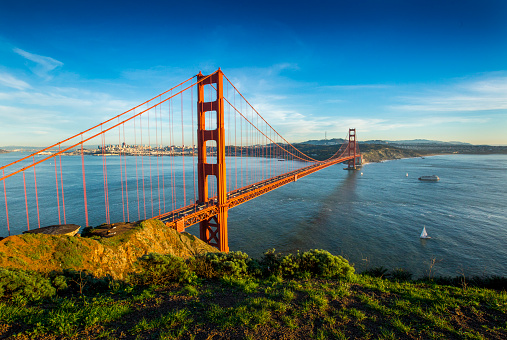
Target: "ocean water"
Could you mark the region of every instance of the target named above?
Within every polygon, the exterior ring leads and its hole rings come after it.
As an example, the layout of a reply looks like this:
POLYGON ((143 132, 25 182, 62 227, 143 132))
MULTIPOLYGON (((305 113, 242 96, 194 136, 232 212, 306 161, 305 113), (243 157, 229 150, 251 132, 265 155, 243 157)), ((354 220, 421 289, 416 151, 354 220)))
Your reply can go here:
MULTIPOLYGON (((343 165, 332 166, 229 210, 229 245, 231 250, 243 251, 254 257, 260 257, 265 250, 273 248, 283 253, 319 248, 345 257, 360 271, 370 267, 405 268, 418 277, 428 275, 431 266, 434 275, 507 275, 507 155, 443 155, 366 164, 360 171, 343 171, 343 165), (442 179, 438 182, 420 182, 418 176, 436 174, 442 179), (426 241, 418 238, 424 225, 432 238, 426 241)), ((45 203, 55 200, 54 177, 54 164, 37 166, 37 175, 41 220, 53 219, 53 223, 59 223, 54 202, 46 208, 45 203)), ((11 235, 26 230, 26 214, 22 181, 18 179, 7 181, 11 235)), ((104 206, 103 176, 100 157, 85 156, 88 205, 104 206)), ((66 216, 67 223, 84 224, 82 182, 76 180, 65 184, 66 216)), ((110 209, 112 222, 122 221, 124 210, 121 202, 120 175, 113 172, 108 176, 110 203, 110 209)), ((131 203, 127 213, 132 221, 144 216, 144 209, 133 202, 136 195, 135 187, 139 182, 129 180, 129 192, 131 203)), ((66 156, 64 176, 80 175, 81 171, 81 157, 66 156)), ((147 215, 159 209, 157 197, 171 194, 170 183, 165 183, 161 194, 155 189, 153 205, 148 205, 147 215)), ((90 226, 104 222, 104 209, 88 209, 90 226)), ((4 195, 0 199, 0 236, 7 236, 4 195)), ((266 158, 249 158, 249 167, 266 168, 266 158)), ((183 176, 180 160, 176 157, 172 168, 179 183, 183 176)), ((37 224, 34 199, 28 202, 32 229, 37 224)), ((190 165, 193 159, 188 156, 185 174, 188 186, 193 174, 190 165)), ((13 153, 0 155, 0 164, 6 164, 20 154, 13 153)), ((192 186, 186 189, 186 204, 194 199, 192 186)), ((121 166, 116 156, 107 159, 110 167, 121 166)), ((234 173, 234 160, 228 159, 229 173, 234 173)), ((135 170, 131 161, 126 168, 131 177, 135 170)), ((179 194, 175 206, 182 206, 183 195, 179 194)), ((26 178, 28 188, 33 180, 31 172, 26 178)), ((197 225, 186 230, 197 235, 197 225)), ((275 162, 273 166, 286 166, 285 162, 275 162)), ((149 183, 149 175, 145 172, 145 185, 149 183)), ((170 170, 167 162, 165 172, 170 170)), ((149 157, 145 157, 146 167, 149 157)), ((182 184, 178 184, 181 193, 182 184)))
POLYGON ((353 263, 358 271, 377 266, 408 269, 418 277, 429 275, 430 266, 435 275, 507 275, 507 155, 443 155, 366 164, 361 171, 343 171, 341 164, 327 168, 230 210, 229 215, 229 237, 231 249, 243 251, 255 257, 261 256, 263 251, 272 248, 282 252, 302 251, 315 248, 325 249, 334 254, 341 255, 353 263), (436 174, 442 179, 438 182, 420 182, 418 176, 436 174), (424 225, 432 238, 426 241, 418 238, 424 225))

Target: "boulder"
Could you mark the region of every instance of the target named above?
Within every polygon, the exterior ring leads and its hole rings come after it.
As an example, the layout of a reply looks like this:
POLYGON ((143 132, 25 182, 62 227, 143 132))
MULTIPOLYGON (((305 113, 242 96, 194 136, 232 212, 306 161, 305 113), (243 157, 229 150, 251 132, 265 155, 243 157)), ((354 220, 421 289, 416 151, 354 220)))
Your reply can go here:
POLYGON ((73 224, 65 224, 63 225, 55 225, 44 227, 23 232, 23 234, 31 233, 32 234, 39 234, 56 235, 60 235, 75 236, 78 232, 81 227, 81 226, 73 224))

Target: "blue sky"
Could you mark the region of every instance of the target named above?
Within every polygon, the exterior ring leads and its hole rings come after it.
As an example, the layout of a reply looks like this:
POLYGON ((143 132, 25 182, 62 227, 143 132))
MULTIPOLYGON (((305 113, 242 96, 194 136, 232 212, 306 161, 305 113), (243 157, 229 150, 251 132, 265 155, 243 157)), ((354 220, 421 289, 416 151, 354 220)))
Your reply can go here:
POLYGON ((290 1, 211 2, 141 1, 17 1, 0 1, 0 145, 44 145, 55 142, 134 106, 199 72, 209 73, 220 67, 265 118, 288 139, 294 141, 328 137, 345 137, 349 127, 356 127, 359 140, 375 139, 394 140, 419 138, 469 142, 476 144, 507 144, 507 1, 480 0, 398 1, 387 0, 325 1, 304 2, 290 1))

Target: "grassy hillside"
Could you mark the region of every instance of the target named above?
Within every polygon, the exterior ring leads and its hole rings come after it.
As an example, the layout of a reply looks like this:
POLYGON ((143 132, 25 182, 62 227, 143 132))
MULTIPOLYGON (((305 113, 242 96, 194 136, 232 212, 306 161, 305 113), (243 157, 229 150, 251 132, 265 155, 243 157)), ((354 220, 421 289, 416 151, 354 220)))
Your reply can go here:
POLYGON ((151 252, 174 255, 182 257, 189 257, 199 253, 212 252, 216 250, 191 234, 178 232, 165 226, 161 221, 152 219, 133 223, 118 223, 85 229, 82 237, 72 236, 37 234, 28 234, 16 235, 0 240, 0 268, 10 268, 29 269, 44 272, 48 272, 67 269, 74 270, 86 270, 99 278, 108 275, 116 279, 121 279, 130 272, 134 270, 133 265, 141 256, 151 252))
POLYGON ((395 272, 387 279, 374 276, 390 274, 381 269, 360 275, 342 258, 318 249, 304 253, 284 256, 269 251, 258 262, 239 252, 204 254, 184 260, 174 256, 148 255, 138 260, 139 272, 125 280, 97 279, 84 272, 71 272, 40 275, 18 271, 0 270, 0 334, 3 338, 36 339, 284 339, 507 339, 507 294, 503 291, 474 287, 479 281, 468 282, 466 277, 454 282, 455 286, 439 285, 432 281, 410 281, 406 272, 395 272))

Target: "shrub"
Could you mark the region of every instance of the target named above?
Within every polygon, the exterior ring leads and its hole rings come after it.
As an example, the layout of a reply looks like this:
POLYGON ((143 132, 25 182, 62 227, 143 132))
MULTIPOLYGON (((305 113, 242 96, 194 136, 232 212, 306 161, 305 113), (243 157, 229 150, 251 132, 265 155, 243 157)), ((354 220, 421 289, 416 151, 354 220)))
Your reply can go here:
POLYGON ((235 277, 247 275, 258 275, 261 273, 260 268, 257 262, 246 254, 239 251, 233 252, 226 253, 207 253, 198 255, 193 258, 190 263, 191 267, 199 277, 210 278, 220 278, 226 276, 231 276, 235 277))
POLYGON ((110 285, 113 280, 110 276, 99 278, 95 277, 92 273, 86 270, 82 270, 64 269, 61 275, 56 272, 50 273, 57 276, 53 279, 54 285, 57 282, 61 282, 61 289, 65 287, 67 291, 73 294, 77 293, 81 295, 87 293, 88 295, 102 293, 110 290, 110 285))
POLYGON ((303 272, 310 272, 313 276, 329 278, 350 278, 354 273, 354 268, 350 266, 347 260, 340 256, 336 256, 329 253, 328 251, 315 249, 305 252, 300 255, 300 261, 299 270, 303 272))
POLYGON ((282 253, 276 253, 274 249, 269 249, 264 253, 262 258, 260 262, 262 268, 265 274, 268 276, 272 275, 281 276, 281 262, 283 258, 282 253))
POLYGON ((12 299, 16 301, 35 301, 54 296, 56 293, 56 288, 52 286, 50 279, 46 278, 39 273, 26 271, 17 269, 0 269, 0 297, 12 299))
POLYGON ((185 260, 179 257, 171 255, 162 255, 154 253, 150 253, 150 254, 142 256, 136 263, 141 270, 130 279, 135 283, 143 285, 162 285, 168 282, 185 282, 192 276, 185 260))
POLYGON ((264 255, 261 261, 262 266, 266 275, 276 275, 284 277, 293 277, 295 276, 307 278, 314 277, 337 278, 350 278, 354 273, 354 268, 350 266, 347 260, 340 256, 335 256, 324 250, 312 250, 302 253, 290 254, 283 256, 272 249, 267 251, 264 255))

